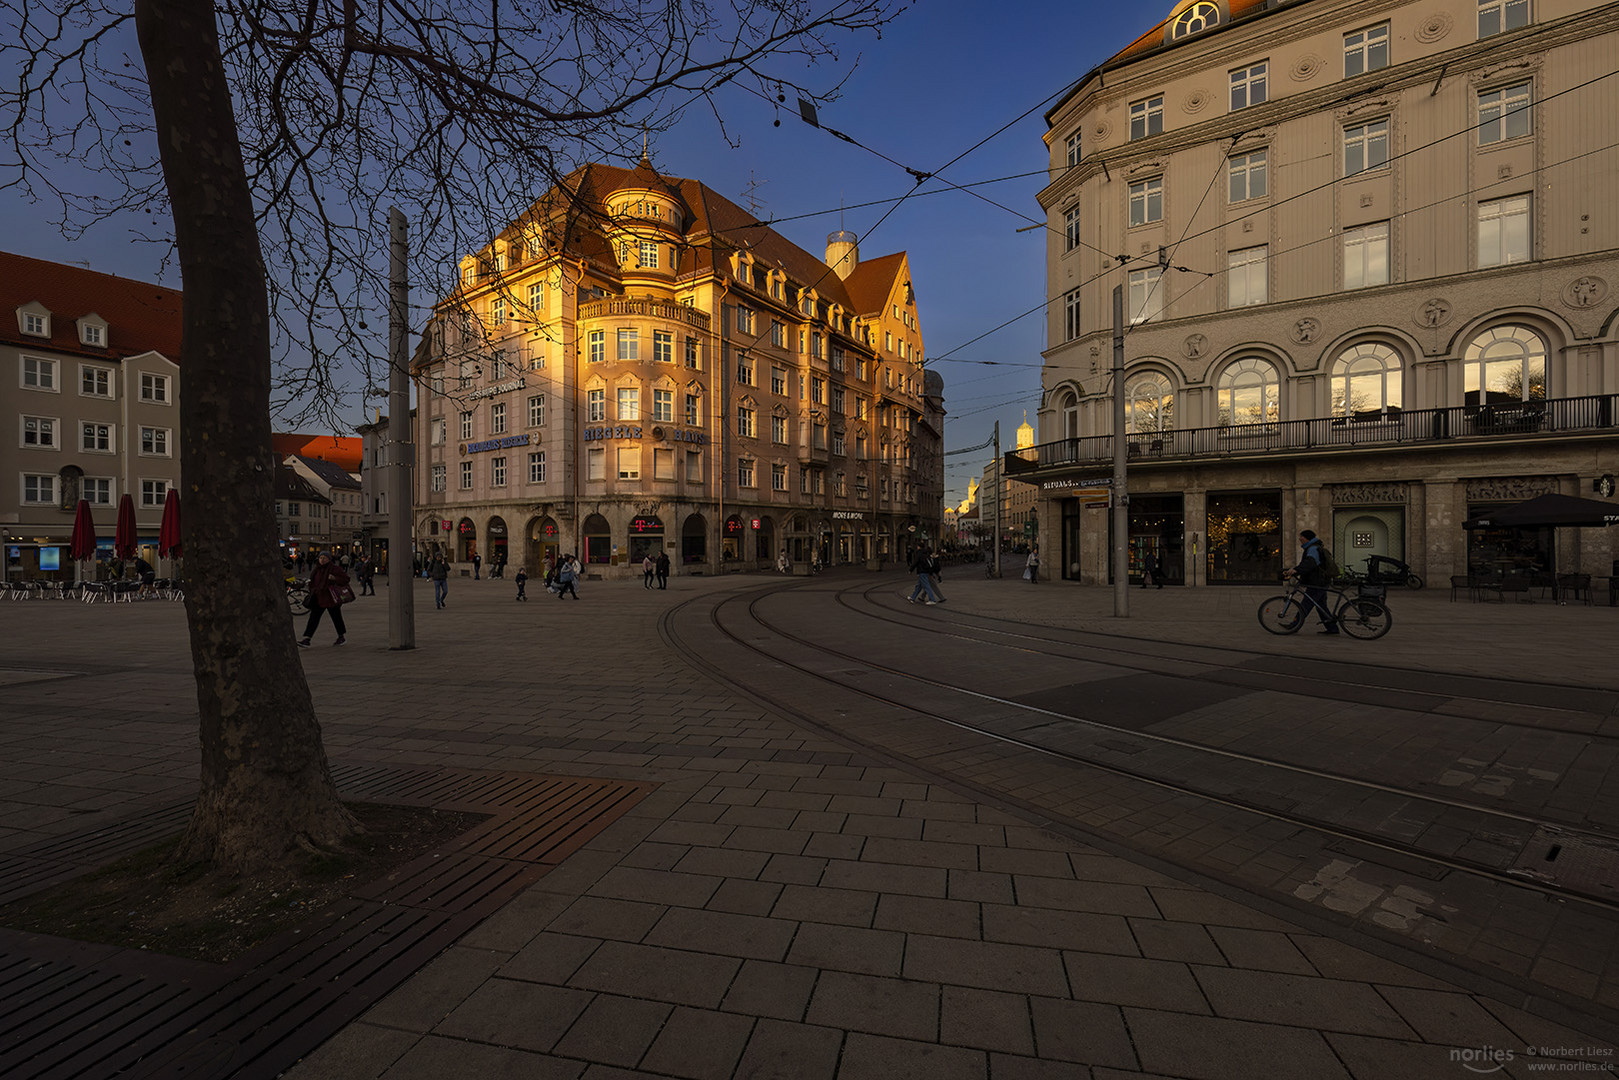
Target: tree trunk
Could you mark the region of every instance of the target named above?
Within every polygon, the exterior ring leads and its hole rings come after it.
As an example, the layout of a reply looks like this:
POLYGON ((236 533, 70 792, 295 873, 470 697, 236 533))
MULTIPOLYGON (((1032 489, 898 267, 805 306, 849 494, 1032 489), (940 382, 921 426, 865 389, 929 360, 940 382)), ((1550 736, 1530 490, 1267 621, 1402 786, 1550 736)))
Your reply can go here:
POLYGON ((328 847, 356 830, 354 821, 336 798, 311 697, 288 621, 272 506, 274 468, 269 411, 271 353, 266 274, 210 0, 136 0, 136 26, 151 93, 156 135, 171 205, 184 293, 179 405, 187 616, 200 713, 201 787, 181 855, 239 872, 272 871, 301 849, 328 847))

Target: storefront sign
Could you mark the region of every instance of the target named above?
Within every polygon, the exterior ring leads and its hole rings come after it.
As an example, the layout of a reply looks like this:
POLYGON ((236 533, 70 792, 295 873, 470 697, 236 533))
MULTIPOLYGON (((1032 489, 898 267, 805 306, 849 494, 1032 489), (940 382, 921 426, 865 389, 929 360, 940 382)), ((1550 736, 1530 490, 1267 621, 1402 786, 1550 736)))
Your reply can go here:
POLYGON ((591 427, 584 430, 583 437, 585 441, 595 441, 609 439, 638 439, 642 437, 643 428, 637 424, 629 426, 605 427, 591 427))
POLYGON ((836 520, 865 520, 865 516, 862 512, 854 511, 838 510, 832 512, 832 517, 836 520))
POLYGON ((468 400, 476 400, 524 388, 526 385, 524 377, 520 376, 508 382, 474 391, 468 395, 468 400))
POLYGON ((1080 489, 1107 489, 1112 487, 1114 480, 1110 477, 1092 477, 1061 480, 1044 481, 1040 486, 1041 491, 1070 491, 1080 489))
POLYGON ((469 454, 513 447, 530 445, 531 435, 523 434, 464 444, 463 453, 469 454))

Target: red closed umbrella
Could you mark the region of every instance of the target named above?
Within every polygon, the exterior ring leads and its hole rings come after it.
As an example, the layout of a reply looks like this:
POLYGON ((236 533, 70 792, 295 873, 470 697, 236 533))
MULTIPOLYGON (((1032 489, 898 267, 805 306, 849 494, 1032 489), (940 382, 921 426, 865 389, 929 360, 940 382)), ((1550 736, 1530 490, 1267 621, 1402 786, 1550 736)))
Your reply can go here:
POLYGON ((137 540, 134 504, 131 495, 126 492, 121 499, 117 516, 114 544, 114 554, 121 560, 133 559, 136 554, 137 540))
POLYGON ((182 554, 181 519, 180 514, 180 497, 176 488, 170 487, 167 492, 159 533, 158 554, 160 558, 179 558, 182 554))
POLYGON ((81 499, 77 506, 71 540, 71 558, 76 561, 87 561, 94 558, 96 553, 97 540, 88 501, 81 499))

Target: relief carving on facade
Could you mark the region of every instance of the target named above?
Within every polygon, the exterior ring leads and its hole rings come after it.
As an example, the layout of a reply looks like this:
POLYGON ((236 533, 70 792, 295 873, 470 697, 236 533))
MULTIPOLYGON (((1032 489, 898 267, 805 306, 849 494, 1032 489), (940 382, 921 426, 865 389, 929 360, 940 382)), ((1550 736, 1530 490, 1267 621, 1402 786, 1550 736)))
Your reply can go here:
POLYGON ((1441 12, 1433 15, 1424 20, 1413 35, 1419 41, 1425 43, 1431 43, 1446 37, 1453 27, 1453 20, 1449 14, 1441 12))
POLYGON ((1205 89, 1196 89, 1187 94, 1182 103, 1182 111, 1188 114, 1195 114, 1200 112, 1208 106, 1212 96, 1205 89))
POLYGON ((1325 61, 1319 56, 1312 54, 1306 54, 1297 60, 1290 71, 1290 77, 1297 82, 1306 82, 1315 77, 1325 66, 1325 61))
POLYGON ((1363 114, 1372 113, 1392 113, 1397 105, 1396 100, 1386 97, 1382 98, 1360 100, 1348 105, 1337 110, 1335 115, 1340 122, 1347 121, 1363 114))
POLYGON ((1105 143, 1111 134, 1112 130, 1111 124, 1108 121, 1102 120, 1094 124, 1092 131, 1094 140, 1099 144, 1105 143))
POLYGON ((1125 170, 1125 176, 1131 179, 1143 176, 1154 176, 1164 173, 1167 168, 1167 159, 1156 158, 1135 163, 1125 170))
POLYGON ((1435 298, 1428 301, 1417 310, 1414 317, 1417 325, 1430 328, 1436 328, 1442 326, 1449 321, 1452 311, 1452 305, 1447 301, 1439 298, 1435 298))
POLYGON ((1587 275, 1573 280, 1563 291, 1563 301, 1567 306, 1575 308, 1588 308, 1604 299, 1609 291, 1608 283, 1601 277, 1587 275))
POLYGON ((1298 344, 1309 344, 1314 341, 1321 331, 1321 324, 1318 319, 1307 317, 1296 321, 1291 331, 1291 337, 1298 344))
POLYGON ((1469 82, 1475 86, 1486 86, 1494 83, 1498 80, 1515 76, 1532 74, 1540 69, 1542 63, 1538 57, 1525 57, 1492 65, 1469 73, 1469 82))
POLYGON ((1193 333, 1186 338, 1184 344, 1184 355, 1190 359, 1197 359, 1201 357, 1207 348, 1208 340, 1206 336, 1200 333, 1193 333))
POLYGON ((1467 480, 1465 485, 1467 499, 1471 502, 1498 501, 1521 501, 1556 492, 1558 483, 1554 477, 1504 477, 1467 480))
POLYGON ((1406 504, 1409 486, 1405 481, 1384 483, 1365 483, 1341 485, 1329 485, 1332 504, 1336 506, 1406 504))

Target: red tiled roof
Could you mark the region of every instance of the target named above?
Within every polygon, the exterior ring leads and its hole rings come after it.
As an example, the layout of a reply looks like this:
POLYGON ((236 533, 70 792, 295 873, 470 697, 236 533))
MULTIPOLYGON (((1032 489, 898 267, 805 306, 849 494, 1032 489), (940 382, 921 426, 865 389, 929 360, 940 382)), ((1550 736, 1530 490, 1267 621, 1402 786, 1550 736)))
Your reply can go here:
POLYGON ((853 301, 853 310, 860 315, 870 315, 880 313, 887 304, 905 260, 905 253, 895 253, 868 260, 862 259, 845 283, 853 301))
POLYGON ((362 465, 363 443, 361 438, 287 433, 273 433, 272 438, 272 447, 278 459, 284 460, 289 455, 297 455, 310 459, 321 459, 337 465, 347 472, 359 474, 362 465))
POLYGON ((51 350, 117 360, 154 350, 177 364, 180 359, 182 320, 181 291, 76 267, 0 251, 0 343, 39 347, 43 339, 21 334, 14 309, 36 300, 51 312, 51 350), (93 312, 108 323, 108 348, 96 348, 80 344, 76 319, 93 312))

